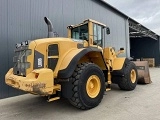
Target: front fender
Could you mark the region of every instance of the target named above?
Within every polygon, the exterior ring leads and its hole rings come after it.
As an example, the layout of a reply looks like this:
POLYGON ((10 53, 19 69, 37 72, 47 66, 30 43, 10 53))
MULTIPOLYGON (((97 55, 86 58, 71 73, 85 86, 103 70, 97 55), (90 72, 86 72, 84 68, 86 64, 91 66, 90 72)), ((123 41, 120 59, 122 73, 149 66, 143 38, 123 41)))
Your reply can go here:
POLYGON ((113 70, 121 70, 125 62, 126 58, 115 58, 113 62, 113 70))
POLYGON ((127 58, 116 58, 113 63, 113 71, 111 73, 112 76, 124 76, 124 72, 125 66, 131 61, 127 58))

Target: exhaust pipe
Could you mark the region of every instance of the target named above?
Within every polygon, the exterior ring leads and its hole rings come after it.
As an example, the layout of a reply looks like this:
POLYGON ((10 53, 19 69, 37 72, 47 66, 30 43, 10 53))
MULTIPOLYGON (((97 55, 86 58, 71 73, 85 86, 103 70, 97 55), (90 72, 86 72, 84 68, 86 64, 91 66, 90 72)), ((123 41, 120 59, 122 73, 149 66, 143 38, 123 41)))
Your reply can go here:
POLYGON ((44 17, 44 20, 48 27, 48 38, 53 38, 54 37, 53 26, 50 20, 46 17, 44 17))

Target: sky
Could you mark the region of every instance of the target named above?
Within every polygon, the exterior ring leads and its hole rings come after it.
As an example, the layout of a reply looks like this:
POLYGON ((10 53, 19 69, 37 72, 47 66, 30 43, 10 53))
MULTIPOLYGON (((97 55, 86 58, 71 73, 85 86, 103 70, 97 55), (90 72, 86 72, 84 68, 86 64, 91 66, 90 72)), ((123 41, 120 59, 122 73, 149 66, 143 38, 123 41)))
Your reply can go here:
POLYGON ((150 29, 157 34, 160 35, 160 0, 104 0, 111 5, 116 8, 123 13, 135 20, 146 27, 150 29))

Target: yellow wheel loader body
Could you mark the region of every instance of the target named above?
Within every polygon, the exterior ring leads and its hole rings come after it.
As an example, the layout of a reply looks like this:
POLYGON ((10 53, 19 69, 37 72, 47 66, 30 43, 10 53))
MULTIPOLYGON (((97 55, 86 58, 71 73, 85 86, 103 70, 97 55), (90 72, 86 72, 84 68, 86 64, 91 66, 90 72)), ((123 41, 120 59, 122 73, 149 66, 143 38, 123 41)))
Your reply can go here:
MULTIPOLYGON (((105 33, 110 33, 108 28, 103 24, 93 20, 89 19, 82 23, 74 26, 72 25, 67 27, 68 29, 68 38, 46 38, 35 40, 30 42, 26 41, 16 45, 15 54, 13 61, 15 64, 7 73, 5 77, 5 81, 8 85, 21 90, 28 92, 32 94, 37 94, 43 96, 48 96, 48 102, 53 101, 61 98, 62 97, 69 99, 70 103, 76 107, 83 109, 90 109, 98 105, 103 97, 103 93, 107 85, 107 90, 110 89, 110 85, 113 83, 117 83, 121 89, 126 90, 131 90, 135 89, 137 82, 137 71, 135 65, 126 58, 117 58, 118 54, 125 52, 122 48, 116 53, 113 47, 105 47, 105 38, 103 38, 105 33)), ((48 18, 45 18, 45 22, 47 23, 48 27, 48 37, 54 37, 52 24, 48 18)))
POLYGON ((18 89, 34 94, 38 94, 43 96, 46 95, 46 96, 49 95, 56 93, 56 91, 57 91, 61 90, 61 86, 59 85, 54 85, 53 82, 54 82, 53 78, 53 74, 52 70, 48 69, 45 68, 41 69, 34 70, 25 77, 19 76, 13 74, 13 68, 11 68, 8 72, 5 77, 5 80, 6 84, 15 88, 18 89))
MULTIPOLYGON (((68 38, 48 38, 44 39, 41 39, 33 41, 29 44, 28 49, 32 51, 27 57, 27 63, 30 63, 30 67, 26 70, 25 76, 21 73, 18 74, 20 75, 14 75, 13 68, 11 68, 8 72, 5 77, 6 84, 7 84, 15 88, 35 94, 44 95, 46 96, 51 95, 56 93, 56 91, 60 91, 61 89, 61 85, 59 84, 55 84, 55 78, 67 78, 71 76, 77 64, 83 62, 89 62, 92 58, 92 61, 98 64, 103 68, 101 69, 106 69, 105 64, 102 57, 101 51, 96 48, 83 48, 83 44, 81 43, 75 42, 72 40, 68 38), (48 51, 47 49, 49 45, 54 45, 58 45, 58 52, 60 52, 56 55, 50 56, 48 55, 48 51), (54 69, 49 69, 49 64, 48 66, 49 59, 58 59, 58 61, 54 69), (42 61, 44 61, 43 64, 39 63, 38 62, 41 56, 39 55, 43 55, 42 61), (96 49, 94 50, 91 49, 96 49), (34 58, 34 63, 33 61, 34 58)), ((19 72, 21 71, 16 71, 19 72)))

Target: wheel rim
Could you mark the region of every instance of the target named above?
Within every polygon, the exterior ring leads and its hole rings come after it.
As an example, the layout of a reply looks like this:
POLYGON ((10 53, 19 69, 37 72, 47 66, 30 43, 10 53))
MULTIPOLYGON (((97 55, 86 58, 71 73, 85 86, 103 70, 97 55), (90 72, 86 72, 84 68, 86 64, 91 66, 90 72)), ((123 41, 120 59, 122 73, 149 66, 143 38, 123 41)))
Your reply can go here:
POLYGON ((93 75, 89 77, 87 81, 86 88, 87 93, 89 97, 94 98, 99 94, 101 85, 100 82, 100 80, 98 76, 94 75, 93 75))
POLYGON ((130 74, 131 82, 134 83, 135 83, 136 79, 136 71, 133 69, 132 69, 130 74))

